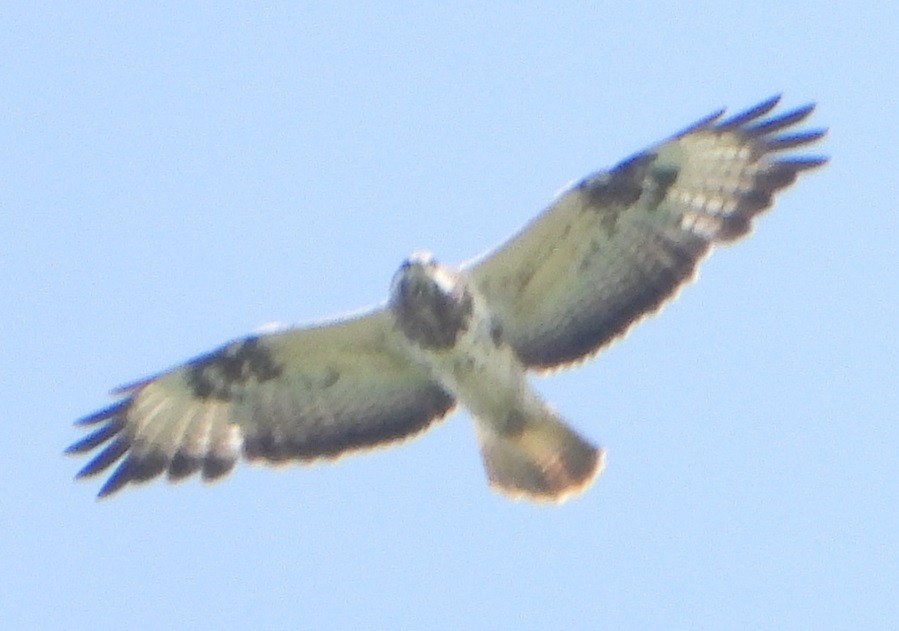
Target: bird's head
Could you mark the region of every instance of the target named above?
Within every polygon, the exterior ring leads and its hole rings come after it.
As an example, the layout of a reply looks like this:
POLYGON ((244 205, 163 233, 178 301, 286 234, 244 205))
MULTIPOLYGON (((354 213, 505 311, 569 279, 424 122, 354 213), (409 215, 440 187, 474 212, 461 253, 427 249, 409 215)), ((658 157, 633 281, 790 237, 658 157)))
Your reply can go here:
POLYGON ((438 263, 430 252, 414 252, 400 267, 394 276, 391 285, 389 305, 401 329, 410 339, 431 347, 443 347, 453 343, 458 333, 466 328, 472 312, 472 298, 460 273, 452 268, 438 263))

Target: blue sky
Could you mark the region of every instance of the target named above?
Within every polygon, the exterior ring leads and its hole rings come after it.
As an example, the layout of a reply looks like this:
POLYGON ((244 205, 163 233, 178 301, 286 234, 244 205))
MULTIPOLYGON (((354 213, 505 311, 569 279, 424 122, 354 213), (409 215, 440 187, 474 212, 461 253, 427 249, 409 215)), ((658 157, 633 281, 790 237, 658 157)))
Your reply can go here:
POLYGON ((0 344, 4 350, 0 494, 0 617, 9 628, 631 628, 887 628, 899 618, 899 503, 897 389, 899 294, 896 181, 899 93, 895 3, 637 3, 598 7, 593 3, 443 3, 440 8, 381 3, 258 6, 223 3, 6 3, 0 13, 0 344), (458 414, 415 442, 339 463, 280 471, 245 466, 217 486, 152 484, 97 504, 97 484, 70 481, 82 462, 60 455, 79 434, 70 421, 106 404, 109 388, 169 366, 269 322, 303 322, 382 301, 397 264, 416 248, 456 263, 497 244, 542 208, 562 185, 635 152, 724 104, 739 109, 783 90, 787 106, 819 101, 813 124, 832 129, 823 149, 833 162, 786 194, 748 240, 715 253, 681 298, 592 363, 534 384, 573 425, 608 449, 608 469, 588 494, 559 508, 513 503, 487 490, 469 417, 458 414))

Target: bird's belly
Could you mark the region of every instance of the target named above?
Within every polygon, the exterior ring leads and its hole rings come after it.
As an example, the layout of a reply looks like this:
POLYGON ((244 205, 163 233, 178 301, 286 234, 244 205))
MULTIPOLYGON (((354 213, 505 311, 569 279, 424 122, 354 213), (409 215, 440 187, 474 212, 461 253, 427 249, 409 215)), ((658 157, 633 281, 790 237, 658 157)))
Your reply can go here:
POLYGON ((488 318, 475 318, 467 330, 458 337, 452 347, 438 350, 430 350, 418 347, 414 351, 416 360, 427 365, 435 379, 476 417, 490 424, 503 423, 513 410, 524 411, 532 405, 539 405, 526 380, 524 369, 511 347, 494 334, 488 318))

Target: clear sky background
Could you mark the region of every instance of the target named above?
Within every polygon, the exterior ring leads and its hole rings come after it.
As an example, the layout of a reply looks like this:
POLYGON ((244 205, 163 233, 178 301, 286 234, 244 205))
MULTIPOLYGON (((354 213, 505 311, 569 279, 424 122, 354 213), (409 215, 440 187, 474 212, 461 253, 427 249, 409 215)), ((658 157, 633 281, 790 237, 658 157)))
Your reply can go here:
POLYGON ((0 621, 8 629, 315 628, 355 629, 822 628, 889 628, 899 619, 899 339, 899 207, 895 167, 899 160, 899 8, 895 2, 632 3, 441 3, 438 8, 385 3, 291 3, 263 9, 254 4, 5 2, 0 14, 0 346, 3 350, 0 423, 0 621), (459 413, 413 443, 329 465, 274 470, 243 466, 221 485, 156 483, 95 503, 99 482, 71 482, 82 461, 61 454, 80 434, 70 422, 106 404, 109 388, 169 366, 270 322, 303 322, 380 302, 401 259, 421 247, 454 264, 497 244, 540 210, 564 183, 616 162, 721 106, 741 109, 783 90, 787 107, 819 101, 812 125, 832 129, 821 149, 833 162, 789 191, 748 240, 716 253, 677 301, 591 364, 534 383, 572 424, 608 449, 608 469, 588 494, 559 508, 511 502, 487 489, 469 417, 459 413))

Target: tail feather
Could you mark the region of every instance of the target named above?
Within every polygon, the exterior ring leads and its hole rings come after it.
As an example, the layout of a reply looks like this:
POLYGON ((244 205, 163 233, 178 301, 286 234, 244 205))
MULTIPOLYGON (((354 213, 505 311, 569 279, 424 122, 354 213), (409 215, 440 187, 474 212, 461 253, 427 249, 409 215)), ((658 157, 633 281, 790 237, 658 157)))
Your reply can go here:
POLYGON ((513 431, 500 433, 480 422, 476 423, 482 456, 491 486, 512 497, 559 503, 587 489, 604 468, 604 451, 592 445, 562 422, 548 414, 536 419, 527 419, 513 431))

